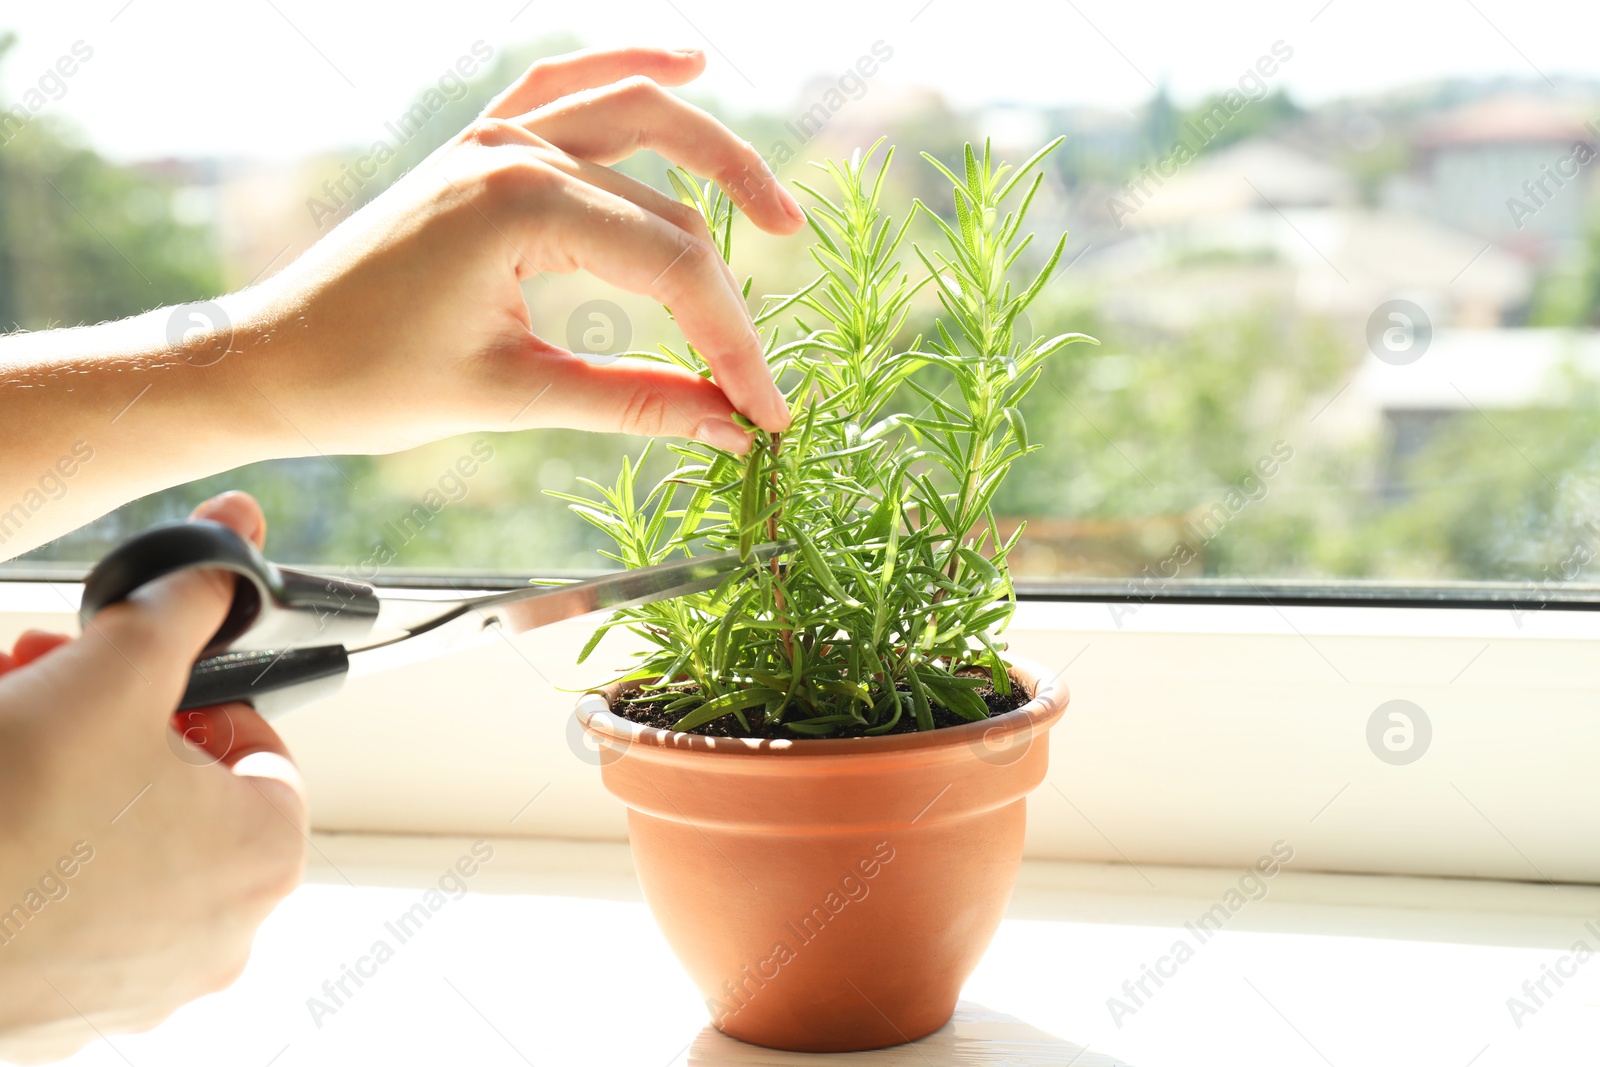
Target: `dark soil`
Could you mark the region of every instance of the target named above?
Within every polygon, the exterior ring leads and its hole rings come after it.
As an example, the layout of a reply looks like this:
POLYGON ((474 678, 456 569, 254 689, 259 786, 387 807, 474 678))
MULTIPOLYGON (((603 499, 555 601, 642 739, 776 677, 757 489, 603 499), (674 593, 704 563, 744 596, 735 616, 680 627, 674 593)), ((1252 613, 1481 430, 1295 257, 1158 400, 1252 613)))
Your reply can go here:
MULTIPOLYGON (((799 740, 808 737, 787 729, 783 724, 770 725, 762 721, 761 708, 745 711, 752 729, 745 731, 732 713, 687 732, 711 737, 745 737, 799 740)), ((665 714, 658 702, 634 703, 643 691, 638 686, 633 686, 624 690, 610 711, 622 717, 645 726, 669 730, 682 713, 665 714)), ((992 717, 1017 709, 1029 700, 1014 674, 1011 694, 1001 697, 990 684, 974 690, 975 694, 984 700, 992 717)), ((936 729, 963 725, 970 721, 933 702, 931 709, 936 729)), ((906 711, 890 734, 918 733, 914 716, 906 711)), ((860 736, 860 731, 828 735, 835 737, 860 736)), ((678 692, 696 692, 697 687, 686 684, 678 692)))

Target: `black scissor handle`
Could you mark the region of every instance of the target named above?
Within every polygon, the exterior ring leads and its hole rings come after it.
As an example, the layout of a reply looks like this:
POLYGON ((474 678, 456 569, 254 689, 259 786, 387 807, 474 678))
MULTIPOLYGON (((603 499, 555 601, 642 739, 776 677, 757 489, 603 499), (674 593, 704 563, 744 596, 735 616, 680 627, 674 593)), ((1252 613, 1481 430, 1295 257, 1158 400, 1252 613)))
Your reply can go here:
POLYGON ((238 702, 249 704, 266 719, 338 692, 349 670, 349 655, 343 644, 308 648, 226 653, 199 661, 192 670, 189 683, 178 707, 180 711, 238 702))
POLYGON ((265 559, 250 541, 224 525, 203 519, 159 525, 129 538, 106 555, 85 579, 80 615, 86 626, 101 609, 123 600, 147 582, 197 566, 228 570, 238 576, 231 608, 194 669, 179 710, 239 701, 278 711, 315 699, 339 684, 348 668, 347 644, 368 636, 380 607, 374 588, 367 584, 280 567, 265 559))
POLYGON ((366 636, 380 608, 376 594, 371 585, 279 567, 264 558, 252 543, 227 526, 205 519, 159 525, 132 536, 106 555, 85 579, 80 615, 85 623, 103 608, 127 598, 139 587, 170 574, 196 567, 221 568, 239 576, 230 610, 203 653, 206 657, 223 652, 302 647, 346 642, 366 636))

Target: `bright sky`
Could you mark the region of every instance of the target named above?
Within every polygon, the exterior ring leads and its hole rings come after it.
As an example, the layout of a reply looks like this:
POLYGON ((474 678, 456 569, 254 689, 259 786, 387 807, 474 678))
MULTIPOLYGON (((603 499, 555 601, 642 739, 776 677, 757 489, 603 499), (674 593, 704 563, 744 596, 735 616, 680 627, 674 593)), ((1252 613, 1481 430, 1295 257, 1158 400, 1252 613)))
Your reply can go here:
POLYGON ((702 86, 735 109, 792 107, 801 84, 818 73, 843 71, 881 38, 895 51, 877 81, 935 86, 959 104, 1005 101, 1132 106, 1164 78, 1181 99, 1229 85, 1280 39, 1294 55, 1271 80, 1310 101, 1453 75, 1547 77, 1600 75, 1592 50, 1600 28, 1600 5, 1574 0, 1084 0, 816 0, 794 5, 748 0, 448 0, 444 2, 325 0, 88 0, 72 3, 8 3, 0 24, 21 36, 0 80, 13 102, 80 39, 94 50, 49 110, 72 117, 102 150, 121 158, 232 153, 282 159, 332 147, 368 143, 414 94, 481 39, 497 50, 565 29, 591 44, 651 43, 703 46, 712 60, 702 86))

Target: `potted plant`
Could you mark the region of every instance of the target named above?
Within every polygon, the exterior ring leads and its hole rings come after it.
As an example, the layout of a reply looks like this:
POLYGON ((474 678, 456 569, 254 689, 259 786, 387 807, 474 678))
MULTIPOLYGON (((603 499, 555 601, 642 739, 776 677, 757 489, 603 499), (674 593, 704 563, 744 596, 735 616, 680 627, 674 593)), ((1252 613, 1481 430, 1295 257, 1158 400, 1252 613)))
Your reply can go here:
MULTIPOLYGON (((625 625, 649 644, 626 676, 581 699, 576 715, 600 746, 605 786, 628 805, 632 854, 647 901, 723 1032, 758 1045, 801 1051, 859 1050, 911 1041, 941 1027, 999 923, 1020 866, 1026 796, 1046 774, 1046 731, 1065 711, 1067 689, 1035 668, 1007 660, 998 636, 1015 608, 1005 560, 1022 530, 1001 542, 989 502, 1014 462, 1033 450, 1019 406, 1050 356, 1084 335, 1014 341, 1012 325, 1050 279, 1065 246, 1064 234, 1025 286, 1010 276, 1030 238, 1021 225, 1042 180, 1039 165, 1056 141, 1015 169, 967 146, 961 176, 930 158, 954 190, 953 222, 918 204, 897 224, 880 203, 894 150, 824 165, 833 193, 806 187, 820 277, 798 292, 766 301, 757 317, 772 368, 798 414, 785 434, 758 432, 744 457, 697 443, 671 445, 677 467, 648 490, 640 484, 644 461, 626 461, 614 486, 588 483, 596 496, 564 498, 615 541, 614 561, 642 568, 675 556, 791 539, 795 550, 706 594, 629 609, 605 622, 583 653, 587 657, 607 630, 625 625), (941 309, 930 337, 899 343, 922 286, 933 286, 941 309), (919 211, 932 223, 938 250, 915 249, 919 282, 902 265, 908 226, 919 211)), ((731 206, 718 192, 673 175, 680 197, 703 212, 725 259, 729 254, 731 206)), ((697 354, 664 349, 662 357, 705 374, 697 354)))

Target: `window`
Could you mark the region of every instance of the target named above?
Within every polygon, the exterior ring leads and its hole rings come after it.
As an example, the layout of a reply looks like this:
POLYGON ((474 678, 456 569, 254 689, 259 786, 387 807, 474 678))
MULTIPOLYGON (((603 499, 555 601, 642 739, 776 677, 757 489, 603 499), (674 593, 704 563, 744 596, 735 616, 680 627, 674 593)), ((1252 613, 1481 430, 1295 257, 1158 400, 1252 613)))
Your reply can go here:
MULTIPOLYGON (((2 58, 0 323, 25 329, 94 321, 217 294, 278 269, 457 130, 532 58, 585 43, 676 39, 708 49, 711 71, 687 91, 748 137, 789 181, 805 178, 807 160, 845 154, 883 134, 902 148, 891 178, 906 198, 936 188, 917 150, 953 160, 964 141, 988 138, 1014 158, 1061 134, 1032 223, 1073 235, 1058 276, 1029 314, 1031 331, 1086 330, 1104 342, 1058 355, 1025 414, 1040 450, 1003 494, 1006 522, 1029 527, 1014 564, 1022 583, 1166 593, 1198 578, 1261 582, 1499 582, 1544 599, 1583 593, 1593 573, 1600 491, 1600 237, 1591 161, 1600 144, 1600 89, 1562 73, 1582 69, 1583 12, 1511 20, 1512 9, 1387 11, 1381 36, 1344 0, 1302 12, 1259 3, 1162 10, 1160 34, 1131 10, 1017 3, 987 9, 982 34, 937 1, 881 11, 826 3, 794 21, 781 48, 732 4, 628 5, 626 14, 459 4, 385 20, 288 4, 178 18, 133 6, 96 21, 44 8, 9 15, 17 40, 2 58), (213 48, 217 39, 271 41, 256 57, 213 48)), ((474 435, 387 457, 318 456, 248 467, 150 496, 6 566, 12 575, 78 569, 120 538, 226 487, 246 487, 264 499, 278 558, 402 575, 412 571, 553 572, 601 566, 590 530, 542 492, 613 473, 619 453, 643 442, 552 431, 514 436, 474 435), (464 478, 455 463, 476 445, 488 458, 464 478)), ((662 310, 579 276, 534 280, 524 288, 537 331, 561 346, 603 353, 677 340, 662 310)), ((734 253, 760 291, 789 292, 809 278, 801 237, 785 242, 741 232, 734 253)), ((664 188, 662 162, 646 153, 623 167, 664 188)))
MULTIPOLYGON (((1026 324, 1035 335, 1080 329, 1102 340, 1059 355, 1024 413, 1038 450, 1006 485, 1002 523, 1028 528, 1013 561, 1025 599, 1008 634, 1011 651, 1065 673, 1074 703, 1053 736, 1051 775, 1029 799, 1024 879, 952 1029, 916 1048, 999 1063, 1049 1050, 1063 1063, 1569 1062, 1593 1047, 1593 973, 1546 1002, 1526 994, 1600 934, 1600 809, 1593 662, 1600 621, 1597 604, 1600 545, 1600 81, 1589 77, 1600 14, 1577 4, 1229 0, 1223 4, 909 0, 782 7, 717 0, 552 5, 506 0, 409 5, 108 0, 98 5, 10 5, 0 48, 0 332, 93 322, 214 296, 272 274, 415 165, 539 55, 642 41, 705 48, 710 70, 683 92, 752 140, 786 180, 887 135, 899 202, 939 192, 919 150, 947 161, 984 136, 1013 160, 1062 134, 1030 222, 1043 234, 1071 231, 1066 257, 1026 324), (1124 986, 1169 965, 1175 944, 1277 842, 1293 846, 1294 866, 1256 898, 1149 1011, 1124 986)), ((616 633, 582 666, 587 618, 351 681, 329 702, 276 721, 314 797, 312 880, 269 923, 245 980, 152 1034, 83 1052, 81 1062, 211 1063, 225 1041, 239 1063, 364 1062, 389 1046, 463 1062, 602 1061, 742 1062, 710 1029, 639 899, 622 843, 628 827, 570 713, 574 692, 626 662, 634 639, 616 633), (356 1005, 331 1021, 309 1004, 477 838, 494 841, 496 864, 356 1005), (618 959, 638 989, 628 1028, 613 1023, 618 959)), ((544 492, 611 476, 643 440, 543 431, 466 435, 390 456, 315 455, 229 471, 140 500, 1 567, 0 635, 76 626, 74 592, 71 580, 120 539, 228 487, 252 490, 269 514, 271 557, 400 585, 494 585, 603 567, 591 529, 544 492)), ((679 340, 664 310, 580 275, 531 280, 523 289, 536 329, 556 345, 603 354, 679 340)), ((810 278, 804 244, 739 227, 734 255, 759 292, 789 292, 810 278)), ((620 167, 665 189, 665 163, 647 152, 620 167)))

